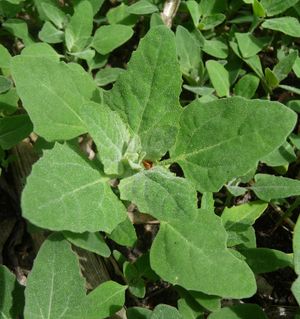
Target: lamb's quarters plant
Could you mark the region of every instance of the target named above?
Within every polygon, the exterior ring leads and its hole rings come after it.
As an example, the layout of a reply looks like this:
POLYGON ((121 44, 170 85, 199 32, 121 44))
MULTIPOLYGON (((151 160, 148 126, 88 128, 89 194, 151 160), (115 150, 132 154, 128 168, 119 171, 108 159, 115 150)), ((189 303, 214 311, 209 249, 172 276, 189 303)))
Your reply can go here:
MULTIPOLYGON (((296 115, 300 112, 297 83, 300 72, 298 36, 300 5, 298 0, 277 1, 261 0, 228 1, 210 0, 174 2, 180 14, 171 17, 172 29, 162 25, 168 8, 162 1, 143 0, 110 4, 100 0, 75 0, 71 2, 51 0, 3 0, 0 4, 0 12, 5 38, 0 50, 0 160, 3 176, 10 173, 10 165, 18 151, 19 142, 23 140, 41 157, 33 166, 21 196, 22 215, 32 233, 45 230, 48 236, 37 253, 26 282, 25 294, 12 273, 3 265, 0 269, 0 318, 17 319, 19 315, 27 319, 54 318, 97 319, 111 317, 121 309, 116 318, 139 319, 266 318, 266 314, 250 297, 263 295, 267 285, 260 282, 270 274, 284 268, 299 275, 299 220, 294 228, 293 251, 274 245, 265 245, 262 237, 271 236, 283 222, 292 229, 297 218, 294 213, 299 206, 300 182, 296 177, 299 170, 299 129, 296 115), (110 266, 111 280, 90 286, 85 280, 80 250, 90 251, 110 266), (270 210, 279 215, 273 229, 257 230, 260 221, 270 220, 270 210), (223 302, 222 298, 248 300, 223 302)), ((292 287, 293 295, 300 303, 300 284, 297 278, 292 287)), ((3 245, 0 237, 0 254, 3 245)))

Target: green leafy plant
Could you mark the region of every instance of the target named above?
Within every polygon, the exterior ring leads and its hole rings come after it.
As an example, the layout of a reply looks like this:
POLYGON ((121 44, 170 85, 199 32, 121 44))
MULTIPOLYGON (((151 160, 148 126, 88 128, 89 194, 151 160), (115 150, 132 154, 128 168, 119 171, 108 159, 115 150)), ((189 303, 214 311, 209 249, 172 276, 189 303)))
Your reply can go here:
MULTIPOLYGON (((294 256, 273 247, 257 247, 254 224, 272 207, 280 211, 282 220, 289 220, 293 212, 300 204, 298 198, 293 201, 288 198, 300 195, 300 182, 292 177, 288 167, 299 168, 297 153, 300 148, 296 129, 299 100, 275 102, 278 89, 299 94, 299 89, 285 82, 292 71, 295 77, 299 77, 299 58, 296 43, 291 39, 299 34, 297 30, 300 9, 297 1, 220 1, 190 0, 181 4, 178 12, 190 18, 188 24, 174 16, 175 33, 164 25, 158 11, 163 10, 163 2, 141 0, 132 4, 125 2, 107 10, 103 24, 103 1, 86 0, 60 5, 55 0, 29 1, 5 1, 0 6, 4 19, 3 28, 24 46, 20 53, 12 56, 4 46, 0 45, 0 148, 0 157, 3 169, 13 161, 4 154, 33 132, 37 140, 34 145, 39 151, 40 158, 33 166, 21 195, 22 216, 31 228, 30 233, 46 231, 50 234, 40 248, 27 279, 25 292, 5 266, 1 266, 0 318, 73 318, 99 319, 117 315, 130 319, 196 318, 267 318, 263 309, 250 301, 221 307, 221 299, 249 299, 257 293, 259 276, 288 266, 298 274, 299 232, 298 222, 294 231, 294 256), (88 251, 112 261, 117 273, 113 279, 87 289, 79 266, 78 250, 88 251), (150 285, 171 288, 176 296, 168 306, 159 301, 147 309, 137 302, 130 308, 127 298, 147 300, 150 285), (139 28, 139 23, 143 25, 137 47, 125 68, 108 66, 116 51, 127 45, 139 28), (149 246, 130 259, 124 250, 134 255, 141 238, 136 231, 139 224, 155 226, 149 246), (16 18, 16 12, 26 12, 39 20, 38 43, 30 33, 25 20, 16 18), (281 38, 274 65, 261 64, 261 58, 274 42, 274 38, 281 38), (81 149, 92 144, 88 152, 81 149), (291 15, 278 16, 286 12, 291 15), (84 141, 80 148, 79 139, 84 141)), ((298 302, 300 298, 298 278, 291 287, 298 302)))

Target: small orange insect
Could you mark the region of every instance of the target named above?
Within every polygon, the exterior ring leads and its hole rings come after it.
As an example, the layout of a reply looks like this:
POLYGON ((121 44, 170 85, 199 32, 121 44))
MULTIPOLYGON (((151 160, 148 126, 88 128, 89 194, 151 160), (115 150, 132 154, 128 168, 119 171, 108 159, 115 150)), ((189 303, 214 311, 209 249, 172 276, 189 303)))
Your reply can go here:
POLYGON ((146 170, 148 170, 152 168, 153 166, 153 162, 152 162, 148 160, 143 160, 142 162, 146 170))

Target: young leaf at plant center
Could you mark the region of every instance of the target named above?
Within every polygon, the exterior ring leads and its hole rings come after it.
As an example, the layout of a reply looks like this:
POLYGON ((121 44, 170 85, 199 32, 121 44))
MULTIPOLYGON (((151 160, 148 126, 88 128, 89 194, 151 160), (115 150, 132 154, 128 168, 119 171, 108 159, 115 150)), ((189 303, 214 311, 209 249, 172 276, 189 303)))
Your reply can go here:
POLYGON ((234 92, 236 95, 244 97, 250 99, 254 96, 257 89, 259 85, 260 79, 255 75, 251 73, 248 73, 242 77, 237 83, 234 88, 234 92))
POLYGON ((178 319, 184 319, 180 314, 177 309, 168 305, 160 304, 157 306, 156 306, 152 314, 151 319, 163 319, 167 318, 178 319))
POLYGON ((0 317, 2 319, 14 319, 18 317, 22 314, 24 305, 24 288, 18 284, 16 277, 4 266, 0 264, 0 298, 1 302, 0 317))
POLYGON ((120 68, 105 68, 100 70, 99 70, 95 76, 95 80, 98 86, 106 86, 106 85, 116 81, 120 74, 124 72, 125 72, 125 70, 120 68))
POLYGON ((125 25, 117 24, 102 26, 96 31, 91 46, 96 49, 96 51, 103 55, 107 54, 120 46, 129 40, 132 36, 134 32, 131 27, 125 25))
POLYGON ((179 116, 181 111, 179 104, 179 96, 181 89, 181 74, 176 53, 175 38, 172 32, 166 26, 159 26, 151 29, 147 34, 140 42, 138 49, 134 52, 128 65, 127 71, 120 75, 112 90, 105 95, 106 102, 113 109, 118 111, 123 119, 128 123, 133 132, 141 138, 142 148, 146 153, 145 158, 153 161, 161 158, 174 143, 176 136, 179 116))
POLYGON ((4 150, 9 149, 25 138, 31 133, 33 129, 32 124, 28 116, 29 115, 16 115, 14 116, 0 118, 0 145, 4 150))
POLYGON ((55 43, 59 43, 63 42, 64 38, 64 32, 60 30, 59 30, 51 23, 47 21, 46 21, 43 26, 43 27, 39 33, 39 39, 42 41, 53 44, 55 43))
POLYGON ((85 124, 87 129, 94 141, 97 147, 101 161, 103 164, 105 173, 109 175, 122 175, 125 169, 122 160, 130 141, 130 134, 126 126, 120 117, 117 112, 113 111, 104 105, 94 103, 90 103, 83 106, 81 116, 85 124))
POLYGON ((101 230, 106 232, 110 232, 120 223, 126 218, 126 211, 123 205, 114 194, 110 188, 107 181, 96 166, 84 158, 74 150, 67 144, 61 145, 57 143, 52 150, 45 151, 43 156, 33 168, 32 172, 27 181, 22 197, 22 204, 23 216, 37 226, 53 230, 67 230, 80 233, 85 231, 94 232, 101 230))
POLYGON ((298 38, 300 33, 300 25, 299 20, 293 17, 279 17, 281 18, 277 18, 269 19, 263 22, 262 27, 268 29, 281 32, 290 36, 298 38))
POLYGON ((146 308, 136 307, 131 307, 127 309, 126 312, 127 319, 151 319, 152 311, 146 308))
POLYGON ((289 267, 293 268, 293 259, 292 255, 289 255, 279 250, 264 248, 253 248, 249 249, 240 249, 239 251, 246 259, 246 261, 254 273, 257 274, 272 272, 285 267, 289 267))
POLYGON ((119 186, 122 199, 131 201, 136 204, 141 212, 146 212, 159 219, 161 223, 159 232, 155 239, 150 252, 150 261, 152 269, 165 280, 171 283, 180 285, 186 289, 200 291, 208 294, 238 298, 252 295, 256 289, 254 277, 247 265, 241 260, 236 258, 227 250, 226 245, 227 236, 219 218, 211 212, 197 210, 195 192, 187 180, 176 177, 169 172, 159 167, 150 170, 141 172, 131 177, 122 180, 119 186), (217 267, 221 263, 223 267, 217 267), (234 273, 229 269, 235 269, 234 273), (193 277, 189 276, 192 271, 193 277))
POLYGON ((229 75, 228 71, 224 68, 224 66, 216 61, 212 60, 210 60, 206 62, 206 67, 211 81, 219 97, 229 96, 230 83, 229 82, 229 75))
POLYGON ((300 0, 288 0, 284 1, 280 0, 261 0, 261 5, 263 6, 267 13, 267 16, 273 16, 282 13, 291 7, 292 7, 300 0))
POLYGON ((25 294, 26 299, 25 312, 25 319, 38 319, 42 318, 56 319, 60 317, 65 319, 69 319, 73 318, 78 319, 97 319, 107 317, 113 313, 112 308, 115 310, 123 305, 124 299, 124 287, 114 282, 107 282, 94 289, 87 297, 85 291, 85 283, 83 278, 80 273, 78 259, 72 251, 70 245, 67 241, 63 240, 63 236, 59 234, 54 234, 47 239, 41 248, 35 260, 34 267, 28 278, 25 294))
POLYGON ((94 233, 86 232, 80 234, 78 233, 74 233, 67 231, 63 231, 63 234, 66 239, 70 242, 76 246, 81 248, 95 253, 101 256, 105 257, 109 257, 111 253, 110 249, 109 248, 105 242, 102 235, 98 232, 94 233))
POLYGON ((144 15, 153 13, 158 11, 158 10, 157 6, 146 0, 139 0, 131 5, 127 8, 127 12, 131 14, 140 15, 144 15))
POLYGON ((258 160, 283 144, 285 140, 295 125, 296 114, 282 104, 261 100, 248 100, 238 97, 233 97, 203 104, 197 101, 192 102, 189 106, 185 107, 180 120, 181 127, 174 148, 170 151, 171 158, 169 162, 177 162, 182 168, 186 177, 194 183, 199 191, 216 192, 227 181, 235 177, 244 175, 249 169, 255 166, 258 160))
POLYGON ((269 166, 274 167, 287 165, 297 159, 297 157, 293 148, 290 143, 286 142, 284 144, 263 158, 262 157, 261 162, 265 163, 269 166))
POLYGON ((229 307, 225 307, 221 309, 217 312, 215 312, 209 315, 208 319, 241 319, 239 318, 248 319, 267 319, 267 318, 263 311, 258 305, 254 304, 238 304, 240 305, 236 305, 229 307))
POLYGON ((296 196, 300 195, 300 181, 280 176, 276 176, 267 174, 256 174, 255 177, 255 184, 251 188, 258 197, 263 200, 268 201, 275 199, 284 198, 292 196, 296 196))
POLYGON ((93 9, 89 1, 85 0, 79 3, 75 8, 75 11, 68 24, 65 31, 65 35, 66 45, 69 51, 74 52, 78 52, 83 50, 87 44, 92 32, 93 26, 93 9))
POLYGON ((23 55, 12 58, 11 66, 12 74, 16 85, 17 91, 33 123, 35 132, 49 141, 56 140, 70 139, 79 135, 85 132, 85 127, 79 115, 79 112, 82 105, 97 95, 97 86, 90 76, 78 65, 66 64, 63 62, 58 63, 52 59, 27 55, 23 55))
POLYGON ((258 38, 254 36, 250 33, 235 33, 235 37, 236 37, 239 48, 240 51, 243 57, 244 58, 248 58, 255 55, 259 52, 265 47, 268 46, 271 41, 271 37, 264 37, 258 38))
POLYGON ((278 79, 272 70, 267 67, 265 70, 265 81, 270 91, 275 88, 278 87, 279 83, 279 81, 278 79))
POLYGON ((197 83, 203 77, 202 72, 203 74, 203 64, 201 58, 201 50, 199 45, 193 36, 189 32, 188 30, 181 26, 178 26, 176 30, 176 44, 177 52, 180 64, 180 68, 182 72, 188 79, 190 78, 197 83))
POLYGON ((287 77, 289 72, 291 71, 294 64, 298 55, 298 52, 296 51, 292 51, 291 53, 284 57, 277 63, 273 69, 273 73, 274 73, 276 77, 279 81, 280 82, 287 77))

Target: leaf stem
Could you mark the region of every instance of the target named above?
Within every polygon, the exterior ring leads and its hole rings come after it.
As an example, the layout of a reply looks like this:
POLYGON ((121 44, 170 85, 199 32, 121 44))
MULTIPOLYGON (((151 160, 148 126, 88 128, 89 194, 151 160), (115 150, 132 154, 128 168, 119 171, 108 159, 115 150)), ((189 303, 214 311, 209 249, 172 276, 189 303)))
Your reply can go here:
POLYGON ((172 25, 172 21, 176 15, 180 2, 180 0, 166 0, 163 10, 161 14, 161 17, 164 23, 170 28, 172 25))

